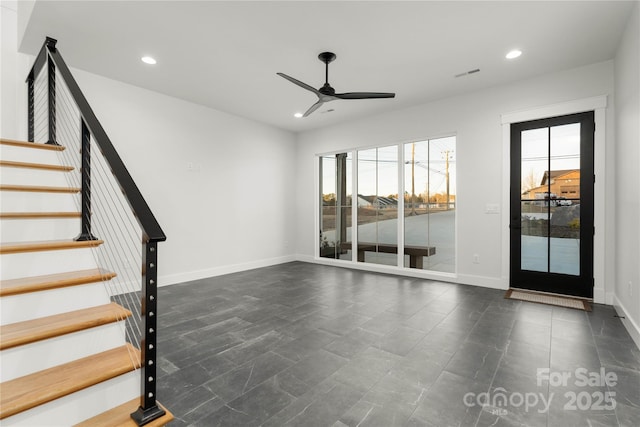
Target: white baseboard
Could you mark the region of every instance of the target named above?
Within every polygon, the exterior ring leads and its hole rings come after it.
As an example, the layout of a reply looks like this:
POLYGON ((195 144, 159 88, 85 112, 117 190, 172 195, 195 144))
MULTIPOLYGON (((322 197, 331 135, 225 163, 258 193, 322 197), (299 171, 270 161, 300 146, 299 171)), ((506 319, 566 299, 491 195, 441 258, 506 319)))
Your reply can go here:
POLYGON ((456 275, 451 273, 442 273, 413 269, 401 268, 394 266, 380 264, 366 263, 360 263, 344 260, 337 260, 325 258, 316 258, 306 255, 296 255, 296 260, 298 261, 337 267, 388 274, 411 277, 448 282, 455 282, 456 275))
POLYGON ((508 290, 508 285, 505 280, 482 276, 454 274, 403 268, 391 266, 367 263, 367 264, 321 258, 316 258, 306 255, 298 254, 295 259, 299 261, 338 267, 369 271, 430 280, 478 286, 487 288, 508 290))
POLYGON ((458 283, 489 288, 493 289, 504 290, 509 289, 508 279, 490 277, 474 275, 460 274, 458 276, 458 283))
POLYGON ((638 348, 640 349, 640 327, 637 321, 630 316, 629 311, 625 308, 623 303, 622 303, 615 294, 613 297, 613 305, 617 313, 621 318, 623 324, 629 333, 638 348))
POLYGON ((296 254, 295 257, 296 261, 312 263, 317 263, 313 256, 306 255, 300 254, 296 254))
POLYGON ((594 288, 593 291, 593 303, 612 305, 612 301, 611 293, 607 293, 604 289, 594 288))
POLYGON ((293 255, 284 256, 242 263, 222 266, 206 269, 188 272, 160 276, 158 282, 159 287, 192 281, 212 277, 228 274, 285 263, 295 261, 296 257, 293 255))

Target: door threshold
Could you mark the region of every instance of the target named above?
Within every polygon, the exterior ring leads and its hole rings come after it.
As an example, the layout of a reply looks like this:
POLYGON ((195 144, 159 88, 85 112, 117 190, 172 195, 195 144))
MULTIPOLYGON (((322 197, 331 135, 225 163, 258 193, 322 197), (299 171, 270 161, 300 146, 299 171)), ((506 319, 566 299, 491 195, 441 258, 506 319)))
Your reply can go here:
POLYGON ((591 302, 592 304, 592 299, 550 293, 516 288, 510 288, 505 295, 505 299, 510 299, 529 302, 574 309, 583 310, 588 312, 592 311, 591 302))

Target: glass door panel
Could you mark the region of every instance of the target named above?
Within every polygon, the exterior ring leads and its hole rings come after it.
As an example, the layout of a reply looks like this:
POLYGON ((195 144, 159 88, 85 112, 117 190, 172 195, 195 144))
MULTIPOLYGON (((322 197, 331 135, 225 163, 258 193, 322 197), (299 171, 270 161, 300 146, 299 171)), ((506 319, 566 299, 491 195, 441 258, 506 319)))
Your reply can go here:
POLYGON ((525 130, 521 134, 521 179, 520 188, 522 197, 521 204, 521 268, 525 270, 548 272, 548 225, 549 219, 548 186, 543 183, 544 174, 548 168, 549 150, 548 128, 525 130))
POLYGON ((591 297, 593 292, 593 144, 594 135, 593 112, 511 124, 511 286, 516 287, 570 295, 591 297), (592 178, 585 181, 581 176, 592 178))
POLYGON ((550 255, 549 271, 552 272, 580 276, 580 177, 581 173, 580 158, 580 141, 581 127, 579 122, 569 124, 550 128, 550 169, 549 186, 552 197, 549 209, 551 214, 549 251, 550 255))

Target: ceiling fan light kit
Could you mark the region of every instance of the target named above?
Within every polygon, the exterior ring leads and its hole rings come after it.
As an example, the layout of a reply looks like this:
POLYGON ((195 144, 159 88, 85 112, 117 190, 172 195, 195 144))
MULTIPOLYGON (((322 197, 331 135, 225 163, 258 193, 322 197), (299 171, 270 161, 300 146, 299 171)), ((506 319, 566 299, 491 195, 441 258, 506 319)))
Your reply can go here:
POLYGON ((323 52, 318 55, 318 59, 325 64, 325 83, 321 88, 317 89, 309 85, 283 73, 276 74, 307 90, 314 93, 318 97, 318 101, 309 108, 302 116, 307 117, 325 103, 339 99, 365 99, 388 98, 394 98, 396 93, 372 92, 359 92, 335 93, 335 89, 328 83, 328 64, 336 59, 336 55, 331 52, 323 52))

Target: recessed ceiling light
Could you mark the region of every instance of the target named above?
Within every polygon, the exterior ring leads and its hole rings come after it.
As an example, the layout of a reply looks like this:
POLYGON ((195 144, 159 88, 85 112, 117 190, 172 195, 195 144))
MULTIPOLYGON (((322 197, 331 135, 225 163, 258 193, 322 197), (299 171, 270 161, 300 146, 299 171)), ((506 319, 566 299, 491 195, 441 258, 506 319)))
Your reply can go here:
POLYGON ((148 56, 144 56, 141 58, 142 62, 146 63, 147 64, 154 65, 158 62, 152 57, 148 56))
POLYGON ((522 55, 522 51, 516 49, 507 53, 505 57, 508 59, 513 59, 517 58, 522 55))
POLYGON ((300 118, 303 117, 303 113, 298 112, 294 114, 295 119, 296 118, 300 118))

